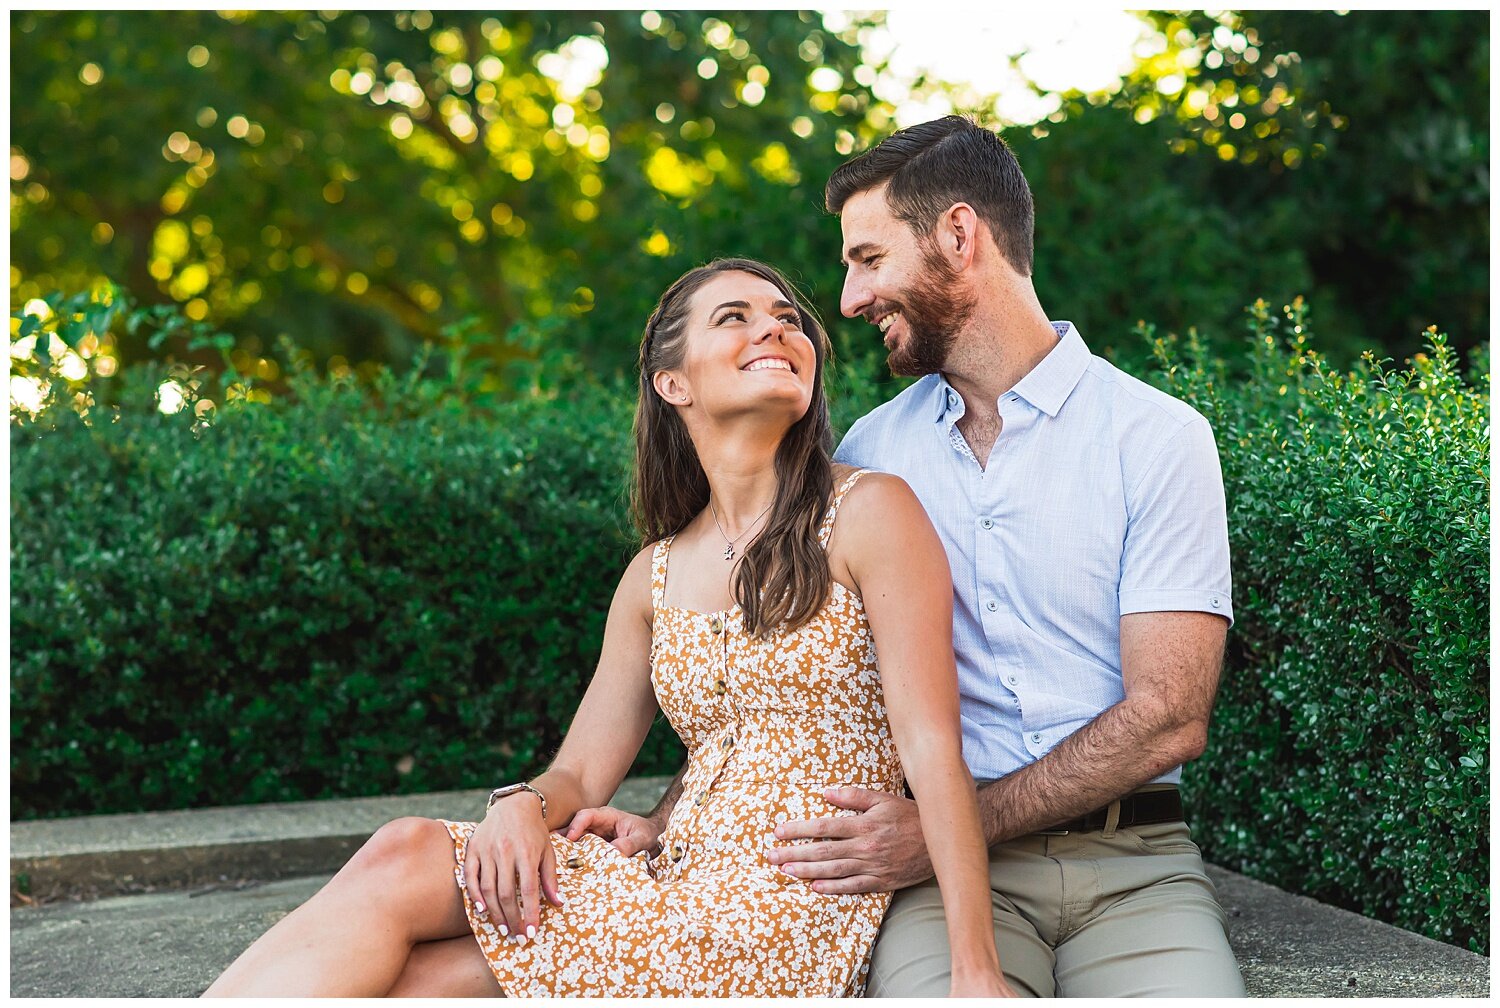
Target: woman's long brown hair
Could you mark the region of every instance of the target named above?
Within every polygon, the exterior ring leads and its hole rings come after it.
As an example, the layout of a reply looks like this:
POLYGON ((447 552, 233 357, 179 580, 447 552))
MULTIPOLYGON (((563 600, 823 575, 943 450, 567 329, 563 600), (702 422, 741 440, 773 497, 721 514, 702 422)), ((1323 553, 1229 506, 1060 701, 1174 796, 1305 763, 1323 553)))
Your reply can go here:
POLYGON ((694 293, 717 274, 743 272, 770 281, 797 310, 802 331, 813 342, 817 364, 809 410, 785 433, 775 456, 776 494, 767 524, 743 554, 732 584, 732 595, 742 610, 746 630, 760 638, 781 627, 793 630, 807 622, 826 602, 832 580, 826 556, 818 541, 818 530, 832 494, 832 432, 823 385, 824 368, 831 351, 823 326, 784 275, 768 265, 745 259, 719 259, 686 273, 663 294, 645 329, 640 356, 640 387, 635 423, 635 476, 631 506, 643 546, 679 532, 709 505, 709 483, 683 419, 654 389, 655 374, 682 366, 687 345, 687 323, 694 293))

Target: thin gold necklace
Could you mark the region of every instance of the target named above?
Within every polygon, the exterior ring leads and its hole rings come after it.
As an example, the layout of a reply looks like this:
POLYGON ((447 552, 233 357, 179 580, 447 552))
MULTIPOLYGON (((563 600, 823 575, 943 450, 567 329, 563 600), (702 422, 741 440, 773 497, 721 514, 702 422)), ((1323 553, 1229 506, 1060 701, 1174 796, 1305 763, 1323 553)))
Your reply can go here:
POLYGON ((711 514, 718 530, 726 542, 723 557, 726 561, 732 561, 735 555, 735 548, 738 541, 746 536, 769 511, 774 503, 774 496, 772 501, 750 524, 740 535, 731 540, 724 531, 719 521, 712 499, 710 501, 711 514))

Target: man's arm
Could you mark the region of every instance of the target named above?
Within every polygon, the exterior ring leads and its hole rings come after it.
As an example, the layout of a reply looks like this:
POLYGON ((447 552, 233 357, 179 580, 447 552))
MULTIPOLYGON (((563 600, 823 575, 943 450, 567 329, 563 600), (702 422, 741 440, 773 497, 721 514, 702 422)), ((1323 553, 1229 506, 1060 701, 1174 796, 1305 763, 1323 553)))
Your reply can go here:
POLYGON ((567 824, 565 835, 569 840, 576 840, 588 832, 602 837, 628 857, 642 851, 654 852, 658 849, 660 836, 665 829, 671 810, 681 795, 687 764, 683 765, 653 810, 644 817, 609 806, 581 809, 567 824))
POLYGON ((652 821, 657 828, 658 835, 664 830, 671 811, 681 796, 683 788, 683 780, 688 766, 685 762, 677 773, 656 805, 646 818, 652 821))
POLYGON ((1089 813, 1133 791, 1169 770, 1200 755, 1206 745, 1208 728, 1222 665, 1227 624, 1223 618, 1202 612, 1131 613, 1120 618, 1124 699, 1066 738, 1039 760, 980 790, 980 802, 987 840, 993 844, 1050 827, 1089 813))
MULTIPOLYGON (((979 803, 987 841, 992 844, 1053 826, 1100 808, 1203 752, 1222 661, 1228 621, 1212 614, 1199 612, 1131 613, 1121 617, 1122 668, 1125 697, 1032 764, 979 790, 979 803)), ((792 822, 776 828, 778 839, 813 838, 819 842, 769 850, 768 859, 799 878, 816 879, 814 890, 832 893, 880 891, 905 887, 932 877, 933 871, 923 840, 915 801, 855 787, 828 790, 828 801, 863 814, 792 822)))

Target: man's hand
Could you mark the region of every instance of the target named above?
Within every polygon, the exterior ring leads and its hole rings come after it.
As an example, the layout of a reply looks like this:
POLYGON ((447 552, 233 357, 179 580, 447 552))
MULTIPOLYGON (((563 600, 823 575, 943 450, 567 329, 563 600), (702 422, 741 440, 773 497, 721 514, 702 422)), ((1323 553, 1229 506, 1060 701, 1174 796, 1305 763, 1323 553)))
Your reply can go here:
POLYGON ((853 786, 827 789, 823 795, 830 804, 859 814, 789 821, 778 826, 774 832, 780 840, 810 839, 815 842, 769 849, 767 860, 795 877, 812 880, 815 892, 836 894, 890 891, 911 886, 932 877, 934 873, 924 841, 916 802, 903 797, 853 786))
POLYGON ((581 809, 570 821, 565 832, 566 839, 573 841, 588 833, 598 835, 609 841, 612 846, 628 857, 642 851, 655 852, 663 828, 653 820, 610 807, 581 809))

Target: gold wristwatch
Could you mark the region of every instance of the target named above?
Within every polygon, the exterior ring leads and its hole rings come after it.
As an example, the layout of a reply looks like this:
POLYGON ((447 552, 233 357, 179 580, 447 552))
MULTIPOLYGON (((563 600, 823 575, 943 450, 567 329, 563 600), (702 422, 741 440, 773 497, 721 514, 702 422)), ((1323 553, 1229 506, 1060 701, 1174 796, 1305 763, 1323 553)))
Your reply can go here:
POLYGON ((524 791, 529 792, 537 796, 541 804, 541 812, 544 822, 546 818, 547 804, 545 796, 530 783, 523 782, 511 784, 494 789, 490 794, 486 807, 486 811, 500 799, 516 793, 524 791))

